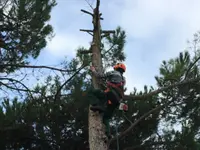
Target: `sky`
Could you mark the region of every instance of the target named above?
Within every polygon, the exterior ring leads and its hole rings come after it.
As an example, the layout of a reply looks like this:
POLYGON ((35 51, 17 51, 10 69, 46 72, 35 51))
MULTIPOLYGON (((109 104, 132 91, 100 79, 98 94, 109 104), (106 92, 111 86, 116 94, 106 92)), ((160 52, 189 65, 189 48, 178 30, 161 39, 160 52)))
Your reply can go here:
MULTIPOLYGON (((125 76, 127 80, 127 92, 133 91, 133 88, 142 89, 144 85, 151 85, 155 86, 156 84, 154 77, 155 75, 159 75, 159 68, 163 60, 168 60, 177 56, 178 56, 179 52, 184 51, 187 46, 186 40, 192 40, 192 38, 194 33, 200 30, 200 9, 198 8, 200 5, 200 0, 123 0, 101 0, 100 10, 104 19, 101 23, 103 30, 112 30, 117 28, 117 26, 121 26, 126 31, 127 37, 124 51, 127 57, 125 62, 127 69, 125 76)), ((92 29, 92 17, 80 11, 82 8, 88 11, 92 11, 86 1, 95 6, 95 0, 57 0, 58 5, 52 10, 50 24, 53 26, 55 35, 53 39, 49 41, 47 46, 41 53, 41 54, 37 60, 37 64, 42 65, 49 65, 49 66, 58 64, 67 57, 72 58, 76 55, 76 50, 79 46, 83 46, 89 49, 89 44, 93 38, 90 35, 84 32, 80 32, 79 29, 92 29)))

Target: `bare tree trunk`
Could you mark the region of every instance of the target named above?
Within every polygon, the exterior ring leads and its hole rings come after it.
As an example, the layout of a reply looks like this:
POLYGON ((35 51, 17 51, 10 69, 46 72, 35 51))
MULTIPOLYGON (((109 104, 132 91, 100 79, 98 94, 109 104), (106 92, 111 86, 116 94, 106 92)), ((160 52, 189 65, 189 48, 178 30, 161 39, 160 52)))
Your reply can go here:
MULTIPOLYGON (((93 24, 94 30, 80 29, 80 31, 86 32, 92 35, 93 37, 91 48, 91 50, 88 50, 83 53, 84 54, 88 53, 92 53, 92 64, 98 72, 102 72, 103 70, 102 59, 100 46, 101 44, 101 33, 110 34, 110 33, 114 33, 116 32, 112 30, 104 31, 101 30, 100 21, 100 19, 104 19, 100 17, 99 8, 100 4, 100 0, 97 0, 96 7, 93 11, 93 14, 85 10, 80 10, 83 12, 92 16, 93 18, 93 24)), ((108 150, 108 140, 106 135, 105 134, 105 127, 102 120, 102 116, 97 112, 92 112, 94 111, 89 110, 88 120, 89 130, 89 144, 90 150, 108 150)), ((94 88, 96 89, 100 88, 99 82, 98 79, 95 78, 95 76, 92 76, 92 80, 94 88)))
MULTIPOLYGON (((107 138, 105 135, 105 130, 104 126, 102 122, 102 117, 98 112, 94 112, 89 110, 89 140, 90 150, 106 150, 108 149, 107 144, 107 138)), ((102 72, 103 71, 102 64, 101 52, 100 47, 101 41, 100 36, 101 38, 100 27, 100 23, 99 8, 100 0, 97 0, 97 6, 94 10, 93 23, 94 27, 93 36, 93 40, 91 48, 92 52, 92 64, 96 69, 98 72, 102 72)), ((92 75, 92 79, 94 88, 100 88, 98 80, 93 76, 92 75)))

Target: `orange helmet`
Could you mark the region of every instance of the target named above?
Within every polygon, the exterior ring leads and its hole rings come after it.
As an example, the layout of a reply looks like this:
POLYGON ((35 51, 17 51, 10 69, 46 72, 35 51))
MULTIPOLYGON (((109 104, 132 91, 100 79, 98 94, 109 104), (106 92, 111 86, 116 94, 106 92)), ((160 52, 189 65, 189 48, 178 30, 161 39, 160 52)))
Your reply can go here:
POLYGON ((126 69, 126 66, 122 63, 117 63, 114 67, 115 70, 119 68, 121 68, 125 73, 126 69))

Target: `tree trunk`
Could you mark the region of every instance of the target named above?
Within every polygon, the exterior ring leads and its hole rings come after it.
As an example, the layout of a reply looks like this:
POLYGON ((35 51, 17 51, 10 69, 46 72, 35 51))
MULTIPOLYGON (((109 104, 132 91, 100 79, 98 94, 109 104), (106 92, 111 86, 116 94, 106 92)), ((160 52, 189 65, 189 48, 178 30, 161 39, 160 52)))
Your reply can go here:
MULTIPOLYGON (((94 112, 89 110, 89 117, 88 115, 89 121, 89 140, 90 150, 107 150, 108 148, 107 142, 107 138, 105 134, 105 129, 104 125, 102 121, 102 117, 98 112, 94 112)), ((97 6, 94 10, 93 22, 94 26, 93 37, 93 42, 91 46, 92 50, 92 64, 98 72, 102 72, 103 71, 102 64, 101 52, 100 48, 101 40, 101 35, 100 30, 101 30, 100 26, 100 22, 99 9, 100 0, 97 0, 97 6)), ((92 79, 94 88, 100 88, 98 80, 93 76, 92 75, 92 79)))

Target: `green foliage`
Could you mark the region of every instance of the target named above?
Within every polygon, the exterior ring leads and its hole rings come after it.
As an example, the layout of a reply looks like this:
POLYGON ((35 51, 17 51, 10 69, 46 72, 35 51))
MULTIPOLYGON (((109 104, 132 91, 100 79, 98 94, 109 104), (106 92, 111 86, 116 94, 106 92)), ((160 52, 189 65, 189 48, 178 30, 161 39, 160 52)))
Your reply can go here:
POLYGON ((34 88, 37 89, 40 94, 38 95, 33 95, 34 99, 27 97, 23 103, 20 102, 16 99, 12 100, 13 102, 11 106, 10 102, 11 100, 6 99, 2 104, 0 115, 1 122, 0 127, 0 138, 6 137, 1 144, 1 149, 4 149, 6 147, 12 149, 12 148, 17 149, 23 148, 32 149, 72 149, 70 150, 79 149, 87 149, 88 128, 87 127, 88 106, 89 106, 88 102, 84 95, 85 95, 84 90, 82 90, 83 87, 88 88, 87 82, 83 82, 84 78, 84 75, 80 75, 67 84, 62 93, 55 101, 54 95, 60 87, 62 83, 61 82, 62 80, 58 76, 54 77, 49 76, 46 80, 44 85, 38 85, 34 88), (70 85, 71 88, 67 89, 70 85))
MULTIPOLYGON (((15 0, 17 1, 9 0, 2 0, 0 3, 0 35, 4 38, 1 38, 0 46, 1 50, 1 54, 0 59, 1 59, 1 63, 6 64, 24 64, 28 63, 28 58, 37 58, 40 53, 41 49, 45 47, 47 43, 47 37, 52 37, 53 30, 52 26, 48 24, 50 17, 50 13, 52 9, 56 4, 55 0, 39 0, 41 1, 33 0, 15 0)), ((1 72, 13 72, 18 67, 4 67, 1 72)))
MULTIPOLYGON (((120 149, 122 149, 126 147, 129 147, 141 145, 144 141, 144 140, 148 139, 146 142, 153 140, 153 138, 148 140, 149 136, 154 135, 157 131, 158 126, 159 122, 159 116, 160 112, 159 110, 142 120, 121 140, 120 141, 120 149)), ((116 126, 114 122, 117 120, 123 121, 120 125, 118 130, 120 132, 124 131, 131 126, 131 122, 133 123, 137 121, 141 117, 149 111, 158 106, 157 101, 158 101, 158 97, 157 96, 153 96, 140 101, 141 100, 131 101, 127 101, 127 103, 129 107, 129 109, 127 113, 125 113, 125 116, 118 110, 115 116, 114 116, 112 132, 115 136, 115 130, 116 126)), ((146 85, 144 88, 144 92, 140 91, 135 93, 134 95, 142 95, 148 93, 152 91, 152 87, 148 88, 146 85)), ((113 150, 116 149, 116 140, 112 145, 111 147, 113 150)))
POLYGON ((125 58, 124 48, 126 41, 126 34, 124 30, 120 27, 117 27, 115 31, 115 34, 111 34, 105 37, 105 38, 102 42, 102 53, 103 61, 105 68, 108 67, 113 66, 118 62, 120 62, 125 61, 126 57, 125 58))
POLYGON ((32 125, 27 123, 25 118, 26 114, 25 103, 23 102, 19 102, 17 98, 14 98, 11 105, 10 100, 6 99, 2 102, 2 106, 0 108, 0 117, 1 121, 0 126, 0 138, 1 140, 0 149, 18 149, 22 147, 22 146, 27 149, 30 149, 32 144, 35 142, 29 139, 34 138, 34 133, 32 125))
POLYGON ((82 64, 89 65, 90 64, 92 59, 90 54, 82 54, 81 52, 85 51, 89 51, 83 47, 81 47, 77 49, 77 57, 78 61, 82 63, 82 64))
MULTIPOLYGON (((179 131, 171 130, 166 128, 164 134, 162 141, 167 141, 165 142, 170 144, 163 145, 163 149, 171 150, 180 149, 192 149, 196 150, 199 149, 198 143, 199 139, 199 131, 200 127, 199 120, 200 96, 200 81, 196 82, 192 82, 189 84, 179 86, 162 93, 163 99, 161 99, 161 103, 167 100, 171 100, 173 104, 171 107, 166 107, 162 112, 162 118, 172 126, 176 124, 180 124, 183 131, 179 131)), ((194 39, 192 45, 194 45, 193 49, 195 53, 192 58, 191 54, 187 51, 180 53, 179 57, 169 60, 168 62, 164 61, 160 69, 160 77, 157 76, 156 79, 159 87, 167 86, 171 84, 186 80, 192 79, 200 77, 199 66, 198 62, 200 58, 199 51, 196 47, 199 44, 197 39, 200 33, 194 35, 194 39)))

